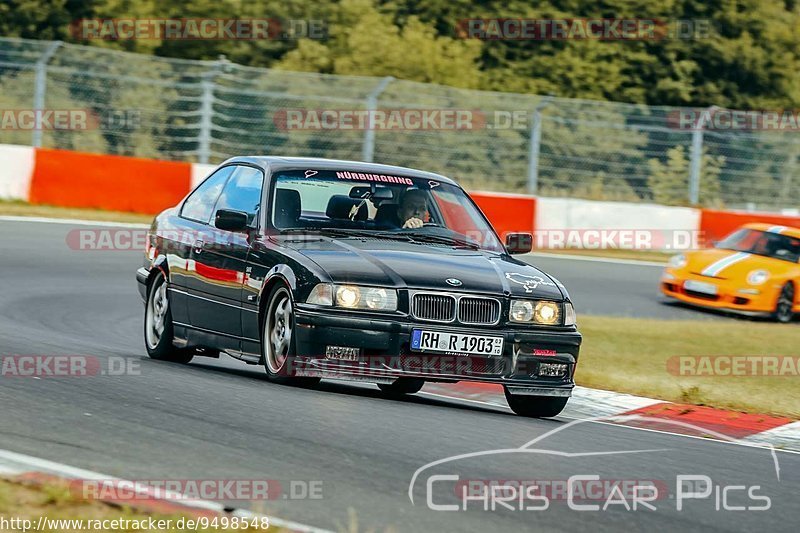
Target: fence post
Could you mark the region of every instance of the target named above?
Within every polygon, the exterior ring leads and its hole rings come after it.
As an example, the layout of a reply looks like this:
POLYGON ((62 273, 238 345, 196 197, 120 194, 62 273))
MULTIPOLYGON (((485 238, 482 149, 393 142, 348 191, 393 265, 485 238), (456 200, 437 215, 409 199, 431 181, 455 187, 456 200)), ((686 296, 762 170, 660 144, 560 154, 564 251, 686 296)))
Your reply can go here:
POLYGON ((692 133, 692 142, 690 160, 689 191, 689 203, 696 206, 699 202, 700 186, 700 181, 702 166, 703 133, 706 123, 718 106, 711 106, 703 111, 692 133))
POLYGON ((227 60, 223 54, 212 69, 203 74, 201 85, 200 119, 198 137, 198 163, 207 164, 210 159, 210 148, 212 137, 213 113, 214 94, 215 84, 214 80, 221 70, 225 67, 227 60))
MULTIPOLYGON (((63 43, 62 41, 51 42, 48 47, 37 61, 35 65, 35 76, 34 99, 33 106, 34 110, 40 110, 44 108, 45 102, 47 69, 47 65, 52 57, 63 43)), ((32 136, 32 146, 37 147, 41 147, 42 143, 42 129, 38 126, 33 129, 32 136)))
POLYGON ((375 143, 374 116, 374 112, 377 108, 377 100, 380 95, 395 78, 391 76, 388 76, 383 78, 367 97, 366 102, 366 108, 368 113, 367 122, 362 149, 362 160, 366 162, 373 162, 375 143))
POLYGON ((528 154, 529 160, 527 182, 527 189, 530 194, 537 194, 538 190, 538 175, 539 159, 541 139, 542 117, 541 111, 549 102, 549 97, 544 97, 531 114, 531 130, 528 154))

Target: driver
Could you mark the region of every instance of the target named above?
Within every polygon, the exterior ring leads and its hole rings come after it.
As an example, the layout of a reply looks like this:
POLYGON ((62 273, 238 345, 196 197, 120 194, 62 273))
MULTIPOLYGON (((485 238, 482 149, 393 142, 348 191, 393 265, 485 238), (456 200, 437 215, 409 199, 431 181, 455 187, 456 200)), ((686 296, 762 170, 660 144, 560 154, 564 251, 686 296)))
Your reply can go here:
POLYGON ((397 212, 398 216, 398 227, 402 224, 402 228, 421 228, 428 215, 426 192, 419 189, 411 189, 405 193, 397 212))

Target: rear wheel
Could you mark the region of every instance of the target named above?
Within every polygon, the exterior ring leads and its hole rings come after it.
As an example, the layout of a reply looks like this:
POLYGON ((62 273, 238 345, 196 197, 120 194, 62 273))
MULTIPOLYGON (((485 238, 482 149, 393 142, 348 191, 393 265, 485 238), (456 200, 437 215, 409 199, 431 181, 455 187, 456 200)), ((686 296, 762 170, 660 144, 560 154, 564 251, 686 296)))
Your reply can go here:
POLYGON ((392 395, 399 395, 414 394, 420 391, 424 384, 424 380, 416 378, 400 378, 389 384, 381 383, 377 384, 378 388, 385 393, 392 395))
POLYGON ((194 354, 193 350, 179 349, 173 346, 173 327, 166 280, 163 275, 157 275, 150 284, 148 288, 145 311, 144 330, 145 344, 148 355, 154 359, 182 363, 187 363, 192 360, 194 354))
POLYGON ((793 311, 795 292, 793 284, 790 282, 784 285, 778 298, 773 316, 776 321, 783 323, 791 322, 793 315, 793 311))
POLYGON ((293 306, 289 289, 282 285, 278 285, 272 291, 269 298, 263 323, 262 350, 262 355, 268 379, 276 383, 306 386, 313 386, 320 382, 320 378, 306 378, 294 377, 291 370, 292 360, 295 354, 294 319, 293 306))
POLYGON ((521 395, 514 395, 510 393, 507 387, 504 387, 504 391, 507 402, 510 408, 518 415, 528 417, 543 418, 554 417, 561 413, 568 401, 568 397, 541 396, 521 395))

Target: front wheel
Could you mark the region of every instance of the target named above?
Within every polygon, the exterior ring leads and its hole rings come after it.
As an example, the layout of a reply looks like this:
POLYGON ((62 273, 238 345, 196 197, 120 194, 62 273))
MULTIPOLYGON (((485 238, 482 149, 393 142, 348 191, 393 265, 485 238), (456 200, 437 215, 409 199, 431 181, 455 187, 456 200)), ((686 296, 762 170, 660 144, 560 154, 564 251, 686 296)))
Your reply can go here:
POLYGON ((182 363, 188 363, 193 359, 194 351, 176 348, 173 344, 174 337, 173 332, 173 326, 167 288, 168 286, 166 279, 161 275, 157 275, 148 288, 145 312, 144 329, 145 344, 148 355, 153 359, 182 363))
POLYGON ((780 323, 790 323, 793 317, 793 310, 795 293, 793 283, 786 283, 783 287, 776 303, 776 308, 773 314, 773 318, 780 323))
POLYGON ((527 417, 542 418, 554 417, 561 413, 568 401, 569 397, 542 396, 520 395, 514 395, 510 393, 507 387, 504 387, 504 391, 507 402, 512 411, 518 415, 527 417))
POLYGON ((292 376, 291 367, 295 353, 295 342, 294 331, 295 325, 292 300, 288 288, 279 284, 272 291, 269 297, 263 322, 262 355, 268 379, 273 382, 283 384, 293 384, 303 386, 313 386, 320 382, 320 378, 302 378, 292 376))
POLYGON ((399 378, 390 384, 380 383, 377 384, 378 388, 385 393, 392 395, 399 395, 414 394, 420 391, 425 383, 424 380, 416 378, 399 378))

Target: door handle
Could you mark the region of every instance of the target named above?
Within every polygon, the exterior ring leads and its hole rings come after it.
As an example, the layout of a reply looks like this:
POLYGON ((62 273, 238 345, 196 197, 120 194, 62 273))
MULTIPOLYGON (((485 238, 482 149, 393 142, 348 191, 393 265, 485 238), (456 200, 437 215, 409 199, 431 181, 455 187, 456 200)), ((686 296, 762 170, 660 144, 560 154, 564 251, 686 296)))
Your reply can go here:
POLYGON ((199 254, 203 252, 204 247, 204 243, 205 244, 203 240, 197 240, 194 244, 194 249, 195 253, 199 254))

